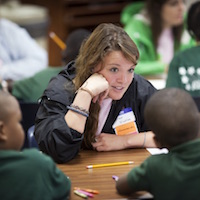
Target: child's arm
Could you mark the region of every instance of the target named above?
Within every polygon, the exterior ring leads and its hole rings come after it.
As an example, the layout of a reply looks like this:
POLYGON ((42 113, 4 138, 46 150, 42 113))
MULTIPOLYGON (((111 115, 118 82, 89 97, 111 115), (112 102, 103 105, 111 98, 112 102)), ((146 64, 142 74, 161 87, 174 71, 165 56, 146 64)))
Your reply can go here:
POLYGON ((120 176, 122 177, 119 177, 118 181, 116 181, 116 188, 119 194, 124 195, 128 195, 132 193, 133 193, 133 192, 128 184, 127 178, 127 174, 124 175, 120 176))

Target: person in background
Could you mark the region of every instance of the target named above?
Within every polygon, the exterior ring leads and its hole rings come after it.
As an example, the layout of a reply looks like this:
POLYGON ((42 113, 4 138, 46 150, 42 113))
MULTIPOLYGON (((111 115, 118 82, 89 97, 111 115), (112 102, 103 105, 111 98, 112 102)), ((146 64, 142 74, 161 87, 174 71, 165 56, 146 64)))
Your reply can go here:
POLYGON ((124 26, 124 30, 126 31, 136 44, 139 50, 140 54, 140 59, 138 64, 135 70, 135 73, 145 76, 151 75, 155 75, 163 77, 163 73, 164 75, 168 69, 168 66, 175 52, 189 47, 194 46, 195 42, 190 36, 184 27, 184 22, 185 4, 184 0, 147 0, 144 2, 135 2, 125 7, 121 14, 121 22, 124 26))
POLYGON ((153 155, 146 159, 141 165, 134 168, 126 174, 121 176, 116 183, 116 188, 119 193, 123 195, 129 195, 138 191, 148 191, 153 195, 155 200, 159 199, 166 200, 173 200, 182 199, 180 200, 197 199, 200 195, 199 187, 200 183, 200 140, 199 136, 200 132, 200 115, 198 109, 191 96, 184 90, 176 88, 168 88, 159 91, 152 96, 147 103, 145 109, 145 116, 146 122, 154 133, 155 134, 154 139, 158 146, 167 148, 170 152, 167 154, 153 155))
POLYGON ((200 95, 200 59, 199 55, 200 51, 200 45, 199 47, 200 41, 200 19, 199 21, 200 15, 200 1, 198 1, 191 5, 191 6, 188 11, 187 26, 189 32, 193 38, 197 41, 197 45, 186 50, 177 53, 174 57, 169 66, 168 77, 167 75, 166 86, 167 88, 171 87, 175 87, 183 89, 190 93, 193 97, 199 97, 200 95))
POLYGON ((98 151, 107 151, 118 150, 128 148, 141 148, 155 146, 152 133, 145 123, 143 116, 144 107, 148 99, 156 90, 149 82, 139 75, 133 73, 139 57, 139 53, 135 44, 124 30, 120 27, 113 24, 108 24, 104 23, 97 26, 88 39, 82 43, 79 54, 74 62, 69 63, 66 68, 51 80, 41 99, 41 103, 36 116, 35 125, 35 137, 38 143, 40 150, 48 154, 58 163, 64 163, 74 158, 78 153, 80 148, 91 149, 98 151))
POLYGON ((70 179, 62 172, 56 167, 56 165, 51 158, 35 149, 29 149, 22 151, 20 151, 24 141, 24 132, 20 123, 22 117, 19 105, 17 99, 7 92, 1 90, 0 93, 0 162, 0 177, 1 175, 0 184, 1 187, 0 192, 1 199, 6 200, 11 200, 15 199, 26 200, 28 199, 37 200, 69 199, 70 195, 71 183, 70 179))
POLYGON ((5 85, 11 82, 23 79, 32 76, 36 73, 44 69, 48 66, 48 56, 46 51, 36 43, 36 42, 28 33, 25 29, 20 27, 16 24, 4 18, 0 18, 0 71, 0 75, 1 83, 3 80, 5 88, 9 86, 5 85))
POLYGON ((67 38, 66 42, 65 42, 67 47, 66 49, 62 51, 62 60, 63 66, 53 67, 49 67, 35 74, 34 76, 17 81, 16 81, 11 85, 10 86, 9 91, 19 100, 25 102, 37 102, 38 100, 41 96, 47 86, 50 79, 58 74, 64 67, 63 67, 71 61, 75 59, 79 52, 79 49, 81 45, 82 41, 88 37, 90 33, 91 32, 86 29, 75 29, 75 30, 71 32, 67 38))

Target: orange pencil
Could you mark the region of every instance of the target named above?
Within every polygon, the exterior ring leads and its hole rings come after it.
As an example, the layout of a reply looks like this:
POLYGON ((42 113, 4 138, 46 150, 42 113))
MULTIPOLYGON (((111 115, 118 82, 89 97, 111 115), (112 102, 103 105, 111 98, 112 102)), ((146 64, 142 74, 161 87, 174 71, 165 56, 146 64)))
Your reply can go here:
POLYGON ((54 41, 62 50, 66 49, 66 45, 54 32, 50 32, 49 35, 54 41))

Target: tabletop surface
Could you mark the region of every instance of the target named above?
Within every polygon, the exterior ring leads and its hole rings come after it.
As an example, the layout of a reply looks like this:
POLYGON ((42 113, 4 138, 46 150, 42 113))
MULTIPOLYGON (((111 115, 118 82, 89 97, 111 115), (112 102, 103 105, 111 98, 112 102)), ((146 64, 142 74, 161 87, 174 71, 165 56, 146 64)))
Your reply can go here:
POLYGON ((143 162, 146 158, 150 156, 150 153, 145 149, 129 149, 125 150, 108 152, 99 152, 87 150, 81 151, 74 159, 69 162, 65 164, 58 164, 58 166, 70 179, 72 184, 71 191, 71 200, 77 200, 84 199, 74 194, 74 187, 87 188, 97 190, 99 191, 99 194, 95 194, 93 199, 99 200, 106 199, 129 199, 129 197, 124 196, 120 196, 117 192, 115 188, 115 182, 112 178, 112 174, 113 175, 119 176, 129 171, 143 162), (129 165, 124 165, 108 167, 105 167, 89 169, 86 168, 87 165, 100 164, 117 162, 121 162, 124 161, 134 161, 134 163, 129 165))

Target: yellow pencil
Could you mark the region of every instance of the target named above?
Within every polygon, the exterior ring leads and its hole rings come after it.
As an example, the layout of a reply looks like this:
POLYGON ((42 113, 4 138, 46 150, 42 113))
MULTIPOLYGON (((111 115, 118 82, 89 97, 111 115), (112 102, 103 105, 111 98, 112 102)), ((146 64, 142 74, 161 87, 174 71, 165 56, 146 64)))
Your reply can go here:
POLYGON ((102 167, 117 166, 124 165, 132 164, 135 162, 131 161, 127 161, 123 162, 119 162, 109 163, 102 164, 90 165, 86 166, 87 169, 95 168, 102 167))
POLYGON ((66 49, 66 45, 54 32, 50 32, 49 36, 54 40, 54 41, 62 50, 66 49))

